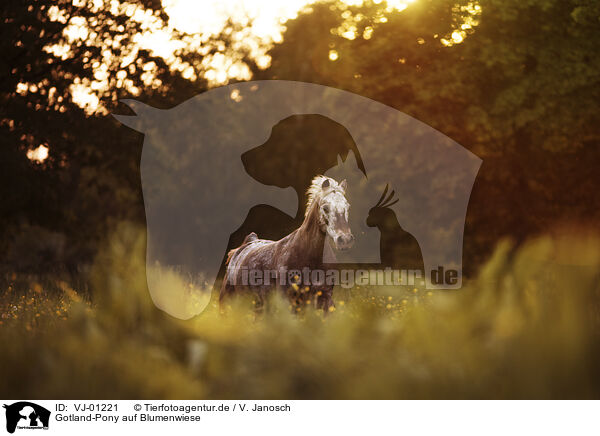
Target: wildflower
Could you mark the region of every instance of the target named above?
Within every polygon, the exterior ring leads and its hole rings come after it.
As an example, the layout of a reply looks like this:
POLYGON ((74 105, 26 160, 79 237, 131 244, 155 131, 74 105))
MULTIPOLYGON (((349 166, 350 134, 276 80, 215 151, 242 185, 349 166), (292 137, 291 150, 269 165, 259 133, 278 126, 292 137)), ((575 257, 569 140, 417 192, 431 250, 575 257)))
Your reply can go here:
POLYGON ((388 303, 386 306, 386 309, 391 309, 392 307, 392 305, 388 303))
POLYGON ((328 309, 329 312, 333 312, 337 309, 333 306, 330 306, 328 309))
POLYGON ((392 301, 392 296, 388 296, 388 301, 392 301))

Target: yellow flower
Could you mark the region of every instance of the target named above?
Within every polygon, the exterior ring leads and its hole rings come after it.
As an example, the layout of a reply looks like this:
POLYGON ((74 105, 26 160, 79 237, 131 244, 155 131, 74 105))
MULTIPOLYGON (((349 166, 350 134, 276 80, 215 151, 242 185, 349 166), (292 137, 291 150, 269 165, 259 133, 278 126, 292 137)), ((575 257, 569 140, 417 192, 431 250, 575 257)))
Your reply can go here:
POLYGON ((333 306, 330 306, 328 309, 329 312, 333 312, 337 309, 333 306))
POLYGON ((388 303, 386 306, 386 309, 391 309, 392 307, 392 305, 388 303))

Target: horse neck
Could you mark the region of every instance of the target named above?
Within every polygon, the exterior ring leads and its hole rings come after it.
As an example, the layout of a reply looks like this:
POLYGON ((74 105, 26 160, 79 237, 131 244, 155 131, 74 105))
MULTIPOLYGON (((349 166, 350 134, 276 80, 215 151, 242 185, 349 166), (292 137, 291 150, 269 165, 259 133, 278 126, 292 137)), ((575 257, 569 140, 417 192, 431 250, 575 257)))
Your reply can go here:
POLYGON ((296 232, 294 240, 297 248, 309 262, 321 264, 322 262, 323 250, 326 236, 324 232, 321 231, 319 223, 319 202, 317 198, 310 206, 309 211, 301 225, 296 232))

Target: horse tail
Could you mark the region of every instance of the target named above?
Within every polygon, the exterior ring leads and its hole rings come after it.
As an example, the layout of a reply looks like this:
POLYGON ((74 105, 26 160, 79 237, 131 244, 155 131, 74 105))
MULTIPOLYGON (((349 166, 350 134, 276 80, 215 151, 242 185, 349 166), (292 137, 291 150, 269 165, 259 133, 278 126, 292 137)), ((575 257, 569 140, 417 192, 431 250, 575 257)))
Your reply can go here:
MULTIPOLYGON (((222 304, 225 297, 231 294, 235 291, 235 285, 230 282, 231 277, 229 277, 231 272, 229 266, 234 257, 241 249, 245 247, 252 242, 258 240, 256 233, 252 232, 246 236, 244 240, 240 246, 229 251, 227 255, 225 273, 221 287, 219 299, 219 303, 222 304)), ((234 270, 233 272, 234 276, 236 273, 234 270)))
POLYGON ((251 242, 258 240, 258 237, 256 233, 254 232, 252 232, 246 236, 242 244, 242 246, 243 246, 251 242))
POLYGON ((235 253, 238 251, 239 247, 238 248, 232 249, 228 252, 227 257, 225 264, 225 265, 229 265, 230 262, 235 253))
POLYGON ((229 251, 227 255, 227 259, 225 265, 229 265, 230 262, 233 257, 237 251, 246 246, 250 243, 259 239, 256 233, 252 232, 251 233, 247 235, 240 246, 229 251))

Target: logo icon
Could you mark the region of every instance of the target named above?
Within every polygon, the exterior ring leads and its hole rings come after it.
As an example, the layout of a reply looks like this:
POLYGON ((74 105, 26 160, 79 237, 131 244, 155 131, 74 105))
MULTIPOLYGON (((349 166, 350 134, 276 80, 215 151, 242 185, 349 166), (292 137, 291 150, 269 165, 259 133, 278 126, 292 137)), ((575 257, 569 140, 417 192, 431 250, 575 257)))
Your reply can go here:
POLYGON ((9 433, 14 433, 16 429, 48 429, 51 412, 45 408, 32 402, 22 401, 8 405, 4 405, 6 416, 6 428, 9 433))
POLYGON ((423 283, 429 289, 459 289, 462 285, 462 252, 466 213, 472 188, 482 161, 468 150, 432 127, 393 108, 349 92, 315 84, 274 80, 237 83, 208 91, 167 110, 157 109, 132 100, 124 100, 136 115, 114 115, 118 121, 144 134, 140 168, 147 227, 146 267, 148 288, 156 305, 174 316, 189 319, 191 303, 176 307, 175 302, 186 300, 189 290, 216 284, 223 273, 228 251, 241 245, 246 236, 254 232, 262 239, 279 240, 303 223, 306 186, 318 173, 339 181, 346 179, 348 186, 347 199, 352 206, 350 225, 355 239, 352 249, 337 255, 336 264, 369 265, 421 270, 423 283))

